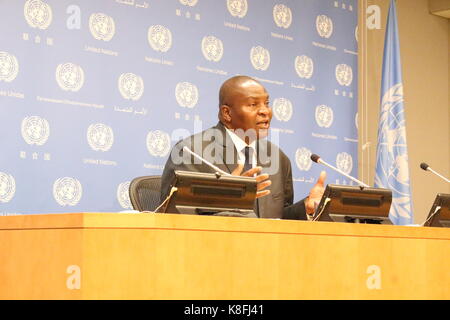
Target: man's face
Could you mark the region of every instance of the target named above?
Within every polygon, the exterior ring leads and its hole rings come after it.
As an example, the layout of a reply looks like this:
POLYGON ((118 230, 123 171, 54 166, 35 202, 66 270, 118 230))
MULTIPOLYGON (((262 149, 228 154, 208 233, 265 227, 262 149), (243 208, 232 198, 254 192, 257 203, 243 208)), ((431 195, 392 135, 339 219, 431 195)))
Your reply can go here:
POLYGON ((230 94, 226 104, 228 116, 226 120, 227 127, 234 130, 241 129, 245 132, 249 130, 254 130, 258 138, 266 137, 270 126, 270 122, 272 117, 272 111, 269 104, 269 95, 263 86, 256 82, 251 80, 249 80, 235 86, 230 94))

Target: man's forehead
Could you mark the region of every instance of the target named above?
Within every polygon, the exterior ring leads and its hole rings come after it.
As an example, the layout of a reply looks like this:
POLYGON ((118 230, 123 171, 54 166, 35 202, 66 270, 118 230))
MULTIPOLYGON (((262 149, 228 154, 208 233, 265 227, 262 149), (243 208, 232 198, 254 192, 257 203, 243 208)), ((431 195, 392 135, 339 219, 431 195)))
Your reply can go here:
POLYGON ((236 84, 236 87, 240 87, 244 89, 249 89, 247 88, 255 87, 255 86, 263 88, 265 90, 261 84, 256 81, 252 79, 247 79, 242 81, 241 81, 236 84))
POLYGON ((233 104, 232 100, 239 99, 246 99, 250 96, 254 97, 258 96, 259 99, 268 99, 268 95, 267 91, 261 83, 254 79, 246 76, 236 76, 229 79, 223 83, 220 89, 219 94, 219 101, 220 105, 225 104, 233 104))
POLYGON ((266 90, 262 85, 257 82, 253 80, 249 80, 244 82, 243 82, 235 86, 233 91, 236 93, 250 97, 255 97, 268 96, 268 94, 266 90))

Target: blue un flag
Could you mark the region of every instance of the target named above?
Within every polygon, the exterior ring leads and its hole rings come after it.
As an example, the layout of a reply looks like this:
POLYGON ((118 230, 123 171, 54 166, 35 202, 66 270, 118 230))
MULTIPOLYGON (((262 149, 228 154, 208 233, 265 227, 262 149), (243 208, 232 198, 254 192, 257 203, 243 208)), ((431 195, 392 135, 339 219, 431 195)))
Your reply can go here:
POLYGON ((382 71, 381 100, 378 134, 378 143, 376 157, 375 187, 387 188, 392 190, 392 203, 389 216, 393 224, 400 225, 413 224, 413 215, 410 186, 407 145, 405 124, 403 88, 400 55, 400 48, 397 23, 395 1, 391 0, 386 30, 382 71))

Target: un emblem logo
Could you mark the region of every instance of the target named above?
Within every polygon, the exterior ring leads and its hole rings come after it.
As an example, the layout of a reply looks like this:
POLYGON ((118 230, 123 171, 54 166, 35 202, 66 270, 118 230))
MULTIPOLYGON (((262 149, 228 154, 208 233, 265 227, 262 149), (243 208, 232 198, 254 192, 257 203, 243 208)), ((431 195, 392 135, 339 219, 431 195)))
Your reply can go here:
POLYGON ((13 176, 3 172, 0 172, 0 203, 6 203, 10 201, 13 197, 15 193, 16 187, 15 180, 13 176))
POLYGON ((56 80, 61 89, 67 91, 71 91, 76 92, 80 90, 84 83, 84 73, 83 69, 79 66, 75 64, 71 63, 66 63, 57 65, 56 74, 56 80))
POLYGON ((278 27, 285 28, 285 29, 289 28, 292 22, 292 13, 290 8, 282 4, 278 4, 274 6, 273 11, 273 17, 275 22, 278 27))
POLYGON ((75 206, 80 201, 82 194, 82 188, 81 184, 77 179, 69 177, 64 177, 56 180, 53 185, 53 195, 57 203, 62 206, 75 206))
POLYGON ((125 181, 127 182, 120 183, 117 189, 117 197, 118 201, 122 208, 127 209, 133 209, 129 195, 129 193, 130 181, 125 181))
POLYGON ((252 47, 251 51, 250 52, 250 59, 253 66, 256 70, 266 71, 268 68, 270 64, 270 54, 268 50, 260 46, 256 46, 258 47, 252 47))
POLYGON ((0 52, 0 81, 10 82, 14 80, 18 74, 19 70, 19 65, 17 60, 15 56, 6 52, 0 52))
POLYGON ((213 36, 205 36, 202 40, 201 46, 203 55, 207 60, 216 62, 220 61, 223 55, 224 50, 222 41, 219 39, 213 36))
POLYGON ((329 107, 325 105, 320 105, 316 107, 315 112, 315 116, 316 122, 320 127, 329 128, 332 124, 334 119, 334 115, 333 110, 329 107))
POLYGON ((316 29, 321 38, 330 38, 333 32, 333 24, 332 19, 325 15, 318 15, 316 19, 316 29))
POLYGON ((298 149, 297 150, 295 156, 296 164, 298 168, 302 171, 309 171, 312 165, 312 160, 310 159, 312 152, 308 149, 303 147, 298 149))
POLYGON ((343 86, 350 86, 352 82, 353 78, 353 74, 352 69, 349 65, 345 64, 340 64, 336 66, 335 73, 336 78, 339 84, 343 86))
POLYGON ((156 131, 150 131, 147 136, 146 142, 147 144, 147 148, 149 152, 152 156, 163 157, 164 157, 169 153, 170 149, 170 135, 165 132, 158 130, 154 130, 156 131))
POLYGON ((119 91, 123 98, 126 99, 135 101, 140 99, 143 94, 144 90, 144 84, 143 79, 135 74, 131 73, 126 73, 119 76, 118 85, 119 91))
POLYGON ((23 138, 27 144, 32 145, 37 145, 39 146, 45 144, 48 139, 50 133, 49 124, 47 120, 38 116, 30 116, 23 119, 21 125, 21 133, 23 138))
POLYGON ((276 118, 280 121, 286 122, 290 120, 292 116, 293 112, 293 107, 291 101, 287 99, 283 98, 279 98, 275 99, 272 105, 273 112, 276 118))
POLYGON ((162 52, 166 52, 171 48, 172 44, 172 35, 171 31, 167 28, 161 25, 153 25, 155 26, 151 26, 148 30, 148 40, 151 47, 156 51, 162 52))
POLYGON ((41 29, 43 30, 48 28, 52 21, 52 10, 50 6, 46 3, 40 0, 29 0, 25 2, 24 9, 24 15, 26 20, 30 27, 35 28, 41 29))
POLYGON ((299 77, 307 79, 311 78, 313 74, 314 68, 313 60, 309 57, 305 55, 301 55, 303 56, 297 56, 295 60, 295 69, 299 77))
POLYGON ((95 151, 101 151, 106 152, 111 148, 114 141, 114 137, 112 128, 104 124, 100 123, 95 123, 97 124, 92 124, 88 127, 87 132, 87 138, 89 146, 95 151))
POLYGON ((89 22, 89 28, 92 35, 96 40, 110 41, 113 37, 115 33, 115 24, 113 19, 109 16, 102 13, 95 13, 90 15, 89 22))
POLYGON ((181 82, 176 85, 175 92, 176 99, 179 105, 182 107, 192 108, 197 104, 199 96, 198 89, 194 84, 187 82, 181 82))
POLYGON ((227 8, 230 14, 235 17, 242 18, 247 14, 248 7, 247 0, 227 0, 227 8))
POLYGON ((198 1, 199 0, 179 0, 179 2, 183 5, 192 7, 196 5, 198 1))
POLYGON ((345 152, 342 152, 338 154, 336 158, 336 167, 345 173, 349 175, 352 170, 353 166, 353 161, 351 155, 345 152))

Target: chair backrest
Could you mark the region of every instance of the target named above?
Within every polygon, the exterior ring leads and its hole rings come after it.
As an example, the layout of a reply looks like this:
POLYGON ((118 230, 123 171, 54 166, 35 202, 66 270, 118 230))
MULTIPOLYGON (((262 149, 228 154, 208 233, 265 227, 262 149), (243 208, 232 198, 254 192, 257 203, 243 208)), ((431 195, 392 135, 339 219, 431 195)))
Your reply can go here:
POLYGON ((135 178, 131 181, 129 190, 130 200, 134 210, 143 211, 154 211, 158 206, 160 202, 161 176, 144 176, 135 178))

